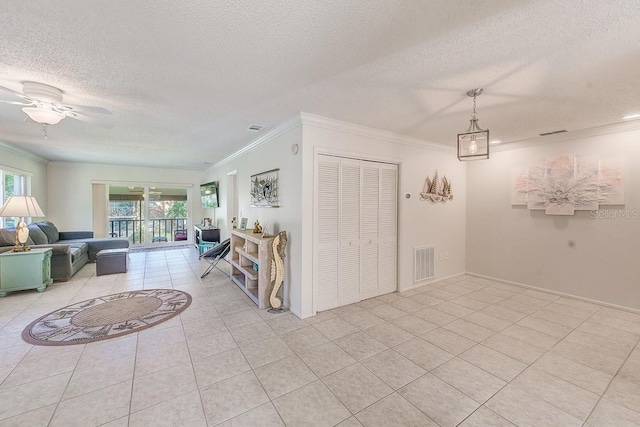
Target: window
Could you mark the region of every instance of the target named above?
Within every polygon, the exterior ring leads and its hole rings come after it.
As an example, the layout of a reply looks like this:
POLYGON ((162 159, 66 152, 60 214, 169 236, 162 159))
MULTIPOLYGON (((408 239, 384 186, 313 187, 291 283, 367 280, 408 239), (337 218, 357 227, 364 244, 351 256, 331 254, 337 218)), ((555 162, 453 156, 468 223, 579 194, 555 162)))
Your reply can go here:
MULTIPOLYGON (((20 174, 0 169, 0 178, 2 186, 2 192, 0 195, 0 206, 2 206, 9 197, 13 195, 20 195, 25 194, 26 180, 25 176, 20 174)), ((0 217, 0 228, 14 228, 17 220, 16 218, 8 218, 0 217)))

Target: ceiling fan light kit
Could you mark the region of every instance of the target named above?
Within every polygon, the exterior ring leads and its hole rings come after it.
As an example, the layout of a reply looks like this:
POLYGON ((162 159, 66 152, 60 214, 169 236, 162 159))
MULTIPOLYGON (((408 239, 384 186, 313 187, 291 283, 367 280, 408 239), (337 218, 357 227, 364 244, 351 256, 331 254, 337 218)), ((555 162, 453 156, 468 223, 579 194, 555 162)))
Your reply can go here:
POLYGON ((483 88, 477 88, 467 91, 467 95, 473 98, 473 113, 469 126, 464 133, 458 134, 457 143, 457 148, 458 158, 460 161, 481 160, 489 158, 489 130, 481 129, 478 125, 478 121, 476 113, 476 97, 483 93, 483 88))
POLYGON ((0 102, 23 106, 22 111, 31 119, 35 122, 43 125, 43 133, 46 140, 47 138, 46 126, 58 124, 64 118, 69 117, 88 122, 93 122, 94 120, 82 113, 89 112, 103 114, 111 114, 109 111, 101 107, 96 107, 73 105, 62 104, 63 98, 63 93, 60 89, 46 84, 34 82, 23 82, 23 92, 18 92, 5 87, 1 87, 4 91, 9 92, 23 100, 20 102, 0 100, 0 102))
POLYGON ((66 117, 65 114, 57 110, 54 104, 62 101, 63 97, 61 90, 52 86, 40 83, 32 82, 25 82, 23 85, 23 93, 29 99, 33 100, 34 106, 28 106, 21 109, 33 120, 38 123, 46 125, 53 125, 58 123, 66 117))
POLYGON ((34 121, 41 124, 48 125, 53 125, 59 123, 66 116, 62 113, 52 109, 48 109, 43 107, 23 107, 22 110, 24 112, 34 121))

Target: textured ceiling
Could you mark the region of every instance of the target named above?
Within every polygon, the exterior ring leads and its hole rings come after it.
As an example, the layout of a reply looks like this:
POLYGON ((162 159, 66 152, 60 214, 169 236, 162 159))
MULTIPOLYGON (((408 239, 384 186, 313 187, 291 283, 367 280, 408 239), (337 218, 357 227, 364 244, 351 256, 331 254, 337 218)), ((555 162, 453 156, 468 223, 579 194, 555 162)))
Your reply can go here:
MULTIPOLYGON (((48 139, 44 141, 41 126, 27 119, 18 105, 0 104, 0 140, 56 161, 142 165, 202 170, 229 155, 260 135, 245 130, 252 122, 266 125, 264 132, 301 111, 454 146, 455 135, 467 127, 473 103, 464 92, 480 86, 486 91, 478 100, 479 125, 490 128, 492 138, 508 142, 531 138, 540 133, 560 129, 575 130, 619 122, 624 115, 640 112, 640 6, 637 0, 541 0, 252 0, 69 1, 43 2, 4 0, 0 3, 0 85, 20 92, 24 81, 34 81, 56 86, 64 92, 64 103, 105 107, 112 115, 88 114, 99 123, 88 123, 68 118, 48 129, 48 139)), ((0 92, 0 99, 17 101, 5 92, 0 92)))

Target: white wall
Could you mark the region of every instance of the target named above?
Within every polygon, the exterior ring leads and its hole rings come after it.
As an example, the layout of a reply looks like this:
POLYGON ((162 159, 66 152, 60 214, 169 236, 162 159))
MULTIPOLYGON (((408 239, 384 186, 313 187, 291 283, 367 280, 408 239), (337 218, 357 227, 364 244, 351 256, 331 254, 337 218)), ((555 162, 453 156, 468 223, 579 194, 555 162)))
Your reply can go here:
POLYGON ((385 132, 314 116, 303 114, 303 177, 302 198, 304 231, 302 249, 302 317, 313 316, 312 262, 313 258, 313 193, 314 153, 330 153, 372 160, 395 162, 399 164, 398 225, 398 291, 404 291, 423 284, 413 282, 413 249, 418 246, 436 245, 436 279, 442 278, 465 272, 465 213, 466 173, 464 164, 458 161, 454 151, 443 147, 430 147, 426 141, 418 141, 385 132), (435 203, 419 200, 419 194, 422 190, 427 176, 433 177, 435 170, 452 181, 454 199, 446 203, 435 203), (449 259, 440 261, 440 255, 448 252, 449 259), (405 193, 410 193, 411 199, 405 199, 405 193))
POLYGON ((282 231, 287 231, 288 241, 285 253, 286 261, 285 280, 283 284, 283 303, 296 315, 301 316, 300 306, 301 270, 301 236, 307 229, 303 225, 301 215, 301 153, 293 154, 290 147, 294 144, 301 144, 301 128, 299 119, 284 124, 272 133, 262 137, 266 142, 260 144, 238 156, 215 165, 208 171, 206 181, 219 181, 219 195, 220 207, 215 209, 215 215, 223 239, 228 238, 231 218, 227 218, 227 173, 236 171, 238 194, 238 210, 235 214, 238 218, 243 217, 248 218, 247 228, 252 228, 256 219, 273 234, 282 231), (250 175, 278 168, 278 186, 279 208, 251 208, 250 203, 250 175))
MULTIPOLYGON (((574 216, 550 216, 541 211, 530 211, 522 207, 511 207, 510 202, 511 170, 520 166, 526 166, 556 154, 597 155, 601 158, 622 156, 626 159, 626 205, 621 208, 640 213, 640 131, 635 130, 594 136, 595 131, 578 134, 577 139, 492 153, 491 160, 469 163, 467 173, 467 271, 473 273, 636 309, 640 309, 640 296, 638 251, 640 247, 640 218, 597 219, 589 211, 577 211, 574 216)), ((600 206, 601 210, 617 211, 621 206, 600 206)), ((609 132, 615 132, 618 128, 612 127, 609 132)))
POLYGON ((313 316, 313 299, 312 276, 313 244, 314 156, 317 152, 346 155, 366 159, 399 163, 399 290, 406 290, 419 285, 413 282, 413 247, 434 244, 438 253, 448 252, 449 260, 436 261, 436 279, 465 272, 465 196, 466 176, 464 164, 459 163, 453 150, 429 148, 427 142, 412 140, 389 133, 302 113, 286 122, 254 143, 255 147, 236 157, 213 166, 207 176, 207 180, 220 182, 220 208, 216 209, 216 217, 226 238, 230 219, 226 217, 227 174, 236 170, 239 189, 239 211, 252 225, 256 218, 276 231, 287 230, 289 235, 287 250, 287 272, 284 287, 284 302, 293 313, 303 318, 313 316), (280 207, 276 209, 250 208, 250 175, 279 167, 279 187, 280 207), (436 169, 453 181, 454 200, 447 203, 435 204, 418 200, 427 176, 432 176, 436 169), (299 144, 299 151, 296 155, 290 151, 293 144, 299 144), (411 199, 404 199, 405 193, 411 193, 411 199))
MULTIPOLYGON (((27 152, 18 149, 8 144, 0 143, 0 169, 6 169, 20 173, 31 174, 31 195, 35 197, 45 214, 49 215, 49 207, 47 197, 47 184, 46 167, 47 161, 44 159, 27 152)), ((34 221, 44 220, 41 218, 35 218, 34 221)))
POLYGON ((54 222, 60 231, 71 231, 92 230, 93 224, 92 199, 92 182, 135 183, 150 184, 160 186, 164 184, 182 184, 191 186, 191 203, 189 207, 192 218, 198 223, 203 214, 200 202, 199 185, 204 182, 203 172, 154 168, 100 165, 50 162, 47 168, 48 194, 48 205, 47 218, 54 222))

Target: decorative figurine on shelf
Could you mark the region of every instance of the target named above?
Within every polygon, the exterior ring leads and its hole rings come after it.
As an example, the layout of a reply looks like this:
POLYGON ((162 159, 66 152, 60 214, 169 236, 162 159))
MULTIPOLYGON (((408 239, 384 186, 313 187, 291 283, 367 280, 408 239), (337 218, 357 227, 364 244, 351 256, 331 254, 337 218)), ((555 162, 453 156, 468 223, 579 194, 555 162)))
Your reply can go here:
POLYGON ((237 220, 235 216, 233 217, 232 218, 231 222, 232 226, 232 229, 236 229, 237 227, 237 220))
POLYGON ((276 235, 273 241, 273 254, 271 262, 271 283, 273 287, 270 296, 269 300, 272 307, 268 312, 277 313, 282 312, 282 298, 277 295, 284 281, 284 267, 285 249, 287 242, 287 236, 285 230, 276 235))
POLYGON ((254 224, 254 226, 253 233, 257 233, 255 234, 261 233, 263 232, 262 227, 257 219, 254 224))

